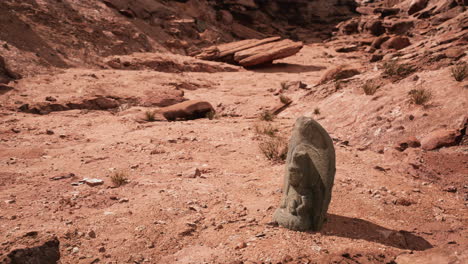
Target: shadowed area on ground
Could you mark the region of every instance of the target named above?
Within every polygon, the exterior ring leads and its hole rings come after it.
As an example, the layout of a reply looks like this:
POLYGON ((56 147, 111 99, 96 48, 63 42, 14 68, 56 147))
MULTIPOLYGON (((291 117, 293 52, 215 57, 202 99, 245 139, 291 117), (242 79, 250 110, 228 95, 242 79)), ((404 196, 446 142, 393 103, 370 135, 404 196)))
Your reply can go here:
POLYGON ((277 73, 282 72, 291 73, 312 72, 324 70, 326 67, 310 65, 293 64, 289 63, 272 63, 272 64, 253 67, 252 67, 248 69, 256 72, 269 73, 277 73))
POLYGON ((426 239, 403 230, 395 231, 362 219, 330 214, 329 214, 321 234, 330 236, 330 235, 350 238, 353 239, 362 239, 370 242, 374 242, 402 249, 418 250, 422 251, 433 247, 426 239))

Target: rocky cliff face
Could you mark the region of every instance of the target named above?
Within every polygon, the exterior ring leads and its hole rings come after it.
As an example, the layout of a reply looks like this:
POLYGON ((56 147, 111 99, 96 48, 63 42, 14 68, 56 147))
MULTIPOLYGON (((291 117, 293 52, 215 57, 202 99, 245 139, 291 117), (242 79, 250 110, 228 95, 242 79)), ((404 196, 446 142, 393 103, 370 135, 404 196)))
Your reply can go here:
POLYGON ((37 72, 39 67, 64 67, 84 65, 100 65, 103 57, 141 52, 166 51, 186 55, 196 53, 200 48, 220 43, 242 39, 280 36, 299 39, 303 36, 317 40, 329 37, 335 23, 351 16, 355 1, 325 1, 321 0, 309 1, 297 0, 293 1, 237 0, 191 0, 187 1, 133 0, 85 0, 81 1, 29 0, 22 1, 6 0, 0 2, 0 21, 2 28, 0 35, 0 44, 6 44, 2 50, 2 56, 15 69, 15 62, 26 61, 31 62, 25 72, 37 72))

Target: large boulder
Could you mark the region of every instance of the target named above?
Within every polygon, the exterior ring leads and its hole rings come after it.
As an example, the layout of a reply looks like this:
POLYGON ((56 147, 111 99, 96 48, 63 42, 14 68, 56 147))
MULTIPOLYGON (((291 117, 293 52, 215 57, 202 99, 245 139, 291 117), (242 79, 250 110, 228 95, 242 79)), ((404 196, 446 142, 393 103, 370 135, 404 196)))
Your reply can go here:
POLYGON ((430 133, 424 137, 421 141, 421 145, 422 149, 427 150, 433 150, 438 148, 452 146, 457 144, 457 142, 461 135, 460 136, 460 131, 455 129, 441 129, 430 133))
POLYGON ((275 60, 285 58, 293 55, 300 51, 303 46, 303 42, 297 42, 287 39, 281 40, 281 37, 269 37, 271 38, 259 39, 249 39, 215 46, 207 48, 197 55, 196 58, 206 60, 210 60, 226 62, 240 65, 246 67, 270 63, 275 60))
POLYGON ((191 100, 173 105, 162 109, 162 113, 165 118, 169 121, 175 121, 178 119, 187 120, 191 120, 195 119, 208 117, 210 113, 214 113, 215 111, 211 104, 205 101, 195 100, 191 100))

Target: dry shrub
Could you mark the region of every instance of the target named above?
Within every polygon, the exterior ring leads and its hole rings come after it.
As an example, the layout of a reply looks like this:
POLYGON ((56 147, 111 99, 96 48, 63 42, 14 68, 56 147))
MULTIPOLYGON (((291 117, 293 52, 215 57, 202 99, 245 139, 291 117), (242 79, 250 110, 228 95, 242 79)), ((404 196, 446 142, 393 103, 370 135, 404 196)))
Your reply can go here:
POLYGON ((280 162, 285 160, 287 155, 287 140, 281 137, 266 137, 260 142, 259 147, 260 149, 267 159, 276 162, 280 162))
POLYGON ((319 108, 318 107, 314 109, 314 114, 316 115, 320 115, 321 113, 319 108))
POLYGON ((408 64, 401 63, 401 64, 394 60, 390 61, 383 64, 384 74, 385 74, 391 77, 396 77, 403 78, 409 75, 414 72, 415 72, 416 69, 412 66, 408 64))
POLYGON ((146 111, 145 114, 144 120, 148 122, 152 122, 156 121, 155 116, 155 112, 153 111, 146 111))
POLYGON ((266 124, 258 123, 257 125, 256 123, 254 127, 256 134, 261 135, 267 135, 265 136, 275 137, 277 132, 279 131, 278 129, 270 124, 266 124))
POLYGON ((424 88, 417 88, 419 89, 414 89, 410 91, 409 92, 410 102, 417 105, 424 105, 428 103, 432 98, 432 92, 424 88))
POLYGON ((275 117, 275 115, 268 110, 265 110, 261 112, 260 116, 260 120, 265 121, 273 121, 275 117))
POLYGON ((461 82, 465 79, 468 74, 468 68, 467 64, 459 64, 461 65, 457 65, 451 68, 451 74, 454 79, 459 82, 461 82))
POLYGON ((219 118, 218 114, 214 111, 209 111, 211 112, 206 113, 206 117, 210 120, 217 119, 219 118))
POLYGON ((116 171, 110 176, 112 183, 113 183, 115 187, 119 187, 127 183, 128 183, 128 177, 127 172, 123 171, 116 171))
POLYGON ((380 86, 375 82, 371 80, 367 80, 362 87, 363 90, 366 95, 374 95, 380 86))

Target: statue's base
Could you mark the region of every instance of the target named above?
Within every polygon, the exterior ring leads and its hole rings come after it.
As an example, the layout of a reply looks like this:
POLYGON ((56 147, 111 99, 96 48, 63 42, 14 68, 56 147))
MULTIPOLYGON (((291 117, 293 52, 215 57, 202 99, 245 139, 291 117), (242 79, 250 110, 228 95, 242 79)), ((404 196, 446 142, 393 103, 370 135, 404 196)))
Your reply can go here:
POLYGON ((307 218, 295 215, 290 214, 287 210, 283 208, 278 208, 275 212, 273 216, 273 220, 279 225, 292 230, 299 231, 303 231, 312 230, 314 229, 311 221, 307 218))

